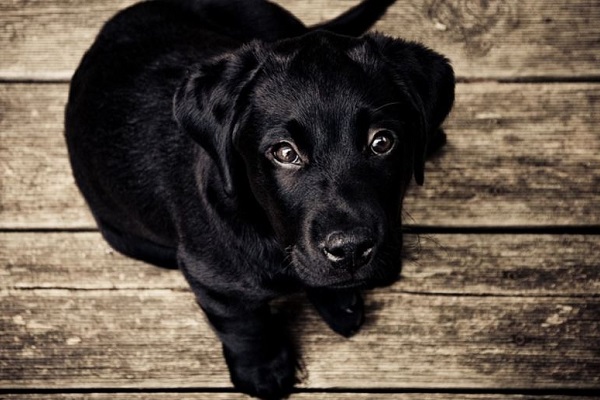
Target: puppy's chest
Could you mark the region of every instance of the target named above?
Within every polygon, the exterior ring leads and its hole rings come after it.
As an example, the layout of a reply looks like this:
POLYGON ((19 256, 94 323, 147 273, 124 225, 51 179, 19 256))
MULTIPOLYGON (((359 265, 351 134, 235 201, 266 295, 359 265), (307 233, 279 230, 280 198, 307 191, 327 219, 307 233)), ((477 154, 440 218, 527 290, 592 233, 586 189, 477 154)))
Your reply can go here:
POLYGON ((261 298, 272 297, 295 290, 298 285, 282 248, 274 239, 261 237, 254 232, 234 232, 221 229, 221 234, 215 235, 214 230, 209 228, 186 244, 188 262, 197 265, 192 269, 197 274, 200 281, 210 284, 213 288, 224 285, 223 289, 243 292, 252 297, 256 296, 261 298))
POLYGON ((273 242, 265 243, 259 239, 250 240, 247 236, 239 242, 237 248, 228 255, 228 262, 236 266, 235 268, 238 277, 246 284, 248 289, 259 291, 264 291, 264 295, 277 295, 288 292, 298 285, 283 250, 277 243, 273 242))

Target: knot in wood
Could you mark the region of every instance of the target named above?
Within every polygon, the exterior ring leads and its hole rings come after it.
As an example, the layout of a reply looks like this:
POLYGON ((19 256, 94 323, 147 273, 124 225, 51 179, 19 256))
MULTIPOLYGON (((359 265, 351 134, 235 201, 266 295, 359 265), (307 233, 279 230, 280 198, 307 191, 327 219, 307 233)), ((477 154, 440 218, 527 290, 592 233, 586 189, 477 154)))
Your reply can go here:
POLYGON ((427 10, 427 14, 436 28, 445 32, 454 40, 463 43, 466 48, 467 53, 477 56, 484 56, 491 50, 495 43, 494 38, 504 37, 518 26, 518 12, 516 3, 504 0, 481 0, 477 1, 463 0, 450 1, 442 0, 430 0, 427 10))

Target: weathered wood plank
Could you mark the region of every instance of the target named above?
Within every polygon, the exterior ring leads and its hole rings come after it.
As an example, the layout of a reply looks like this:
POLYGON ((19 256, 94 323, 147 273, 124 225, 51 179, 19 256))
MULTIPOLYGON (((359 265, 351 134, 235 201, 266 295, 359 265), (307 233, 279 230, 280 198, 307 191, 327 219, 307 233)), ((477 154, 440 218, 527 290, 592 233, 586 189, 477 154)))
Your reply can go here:
POLYGON ((600 28, 596 22, 600 16, 600 4, 592 0, 577 2, 550 2, 542 0, 515 1, 453 2, 433 0, 419 3, 415 12, 411 13, 412 9, 396 7, 380 27, 384 32, 423 42, 449 56, 459 76, 510 78, 525 76, 552 77, 598 75, 600 28), (415 26, 406 34, 405 26, 415 26))
POLYGON ((497 226, 566 225, 598 225, 600 221, 600 131, 597 119, 600 114, 600 85, 592 84, 506 85, 490 84, 458 85, 456 105, 446 126, 449 142, 440 155, 430 162, 426 174, 424 187, 414 186, 412 194, 408 196, 405 207, 415 223, 452 226, 463 225, 497 226))
POLYGON ((180 271, 160 268, 131 259, 116 252, 104 241, 99 232, 73 233, 18 233, 0 233, 0 289, 127 289, 164 289, 187 290, 188 286, 180 271))
MULTIPOLYGON (((413 0, 398 2, 391 7, 386 17, 375 28, 391 35, 419 41, 451 57, 459 77, 492 77, 496 78, 598 76, 600 72, 600 27, 597 23, 600 18, 600 4, 593 0, 581 0, 566 2, 554 2, 539 0, 520 2, 491 1, 474 3, 460 1, 413 0)), ((61 0, 30 1, 14 0, 0 4, 0 48, 4 49, 0 64, 0 79, 69 79, 84 52, 90 45, 104 21, 118 10, 135 2, 131 0, 105 0, 99 1, 71 0, 66 3, 61 0)), ((311 24, 332 18, 356 4, 359 0, 278 0, 280 4, 289 9, 306 23, 311 24)))
POLYGON ((58 290, 2 292, 2 313, 0 329, 3 333, 0 357, 0 387, 109 387, 136 386, 159 387, 163 385, 176 386, 228 386, 225 367, 216 339, 206 324, 190 293, 179 293, 168 290, 78 292, 58 290), (189 369, 189 373, 179 376, 182 369, 189 369))
MULTIPOLYGON (((561 388, 600 389, 600 298, 552 298, 465 296, 427 296, 395 293, 381 290, 368 297, 366 305, 370 317, 360 333, 348 340, 331 333, 307 305, 292 298, 280 304, 291 323, 303 357, 302 388, 417 388, 542 389, 561 388)), ((218 343, 197 307, 190 293, 168 290, 1 290, 0 298, 0 388, 59 388, 182 387, 224 388, 230 386, 218 343)))
MULTIPOLYGON (((449 143, 441 154, 428 164, 425 186, 411 191, 406 200, 405 209, 411 216, 404 221, 409 224, 453 226, 533 226, 556 225, 596 225, 600 224, 600 115, 600 84, 511 84, 477 83, 458 85, 456 106, 447 124, 449 143)), ((63 106, 66 100, 67 84, 44 84, 40 85, 2 84, 0 91, 0 228, 86 228, 95 226, 73 182, 62 135, 63 106)))
POLYGON ((1 85, 0 90, 0 227, 59 227, 92 226, 93 221, 74 183, 70 170, 65 142, 63 136, 63 118, 67 89, 66 85, 1 85))
MULTIPOLYGON (((324 400, 589 400, 589 397, 575 396, 547 395, 490 394, 446 394, 424 393, 378 393, 374 394, 364 393, 328 393, 312 392, 306 393, 296 393, 291 396, 290 400, 313 400, 317 399, 324 400)), ((206 392, 202 393, 174 392, 128 393, 106 393, 64 394, 2 394, 2 400, 127 400, 249 400, 248 396, 235 393, 220 393, 206 392)))
POLYGON ((137 2, 132 0, 117 0, 99 1, 71 0, 37 1, 11 0, 0 5, 0 46, 4 54, 0 63, 0 77, 7 79, 69 79, 84 53, 92 43, 102 24, 118 10, 137 2))
MULTIPOLYGON (((417 238, 413 235, 407 235, 406 239, 412 259, 405 261, 401 280, 386 291, 401 293, 406 292, 415 293, 538 296, 582 296, 600 294, 600 236, 588 235, 473 235, 446 234, 420 237, 420 251, 415 250, 417 238)), ((162 289, 187 290, 187 285, 179 272, 157 268, 126 258, 111 250, 97 232, 83 233, 0 233, 0 289, 162 289)))

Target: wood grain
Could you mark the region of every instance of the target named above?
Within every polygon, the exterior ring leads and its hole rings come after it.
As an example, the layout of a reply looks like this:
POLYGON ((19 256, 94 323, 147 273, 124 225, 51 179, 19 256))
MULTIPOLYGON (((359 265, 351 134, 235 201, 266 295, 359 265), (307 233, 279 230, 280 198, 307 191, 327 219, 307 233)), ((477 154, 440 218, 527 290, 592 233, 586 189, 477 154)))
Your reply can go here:
MULTIPOLYGON (((534 0, 523 2, 497 0, 481 2, 425 0, 397 1, 375 28, 387 34, 420 41, 450 57, 460 78, 495 78, 510 79, 528 77, 548 78, 598 76, 600 72, 600 24, 600 4, 593 0, 580 0, 565 2, 534 0)), ((14 0, 0 4, 0 46, 3 50, 3 56, 0 60, 0 79, 69 79, 84 52, 91 44, 101 25, 117 11, 135 2, 131 0, 98 0, 91 2, 84 0, 47 0, 43 1, 14 0)), ((307 24, 314 24, 334 17, 358 3, 358 0, 280 0, 275 1, 291 11, 307 24)))
MULTIPOLYGON (((424 188, 414 187, 406 199, 407 224, 443 226, 497 226, 600 225, 600 130, 600 84, 592 83, 572 84, 516 84, 474 83, 458 85, 456 105, 446 125, 449 141, 445 149, 428 164, 424 188)), ((95 226, 73 182, 63 138, 63 109, 66 98, 67 84, 1 84, 0 89, 0 228, 89 228, 95 226)))
POLYGON ((600 113, 600 86, 595 84, 540 84, 511 85, 487 83, 458 86, 455 107, 446 125, 449 142, 440 155, 434 158, 427 168, 424 187, 414 187, 405 204, 405 208, 413 218, 406 222, 429 225, 525 226, 556 225, 598 225, 600 217, 600 130, 595 120, 600 113))
MULTIPOLYGON (((600 300, 596 298, 546 298, 471 296, 428 296, 396 293, 380 290, 367 297, 368 320, 360 333, 348 340, 329 332, 324 324, 306 304, 293 298, 279 304, 281 311, 289 320, 303 356, 302 388, 476 388, 499 389, 538 388, 600 388, 600 378, 597 373, 600 367, 600 300)), ((223 388, 230 386, 218 342, 202 316, 190 293, 170 290, 48 290, 0 290, 0 349, 0 387, 9 388, 131 388, 190 387, 223 388)))
MULTIPOLYGON (((395 293, 518 296, 593 296, 600 292, 600 235, 496 235, 444 234, 440 235, 406 236, 409 258, 405 261, 401 280, 386 291, 395 293)), ((98 233, 37 233, 18 232, 14 233, 0 233, 0 289, 72 289, 76 290, 163 289, 187 291, 188 287, 178 270, 161 269, 124 257, 111 250, 98 233)))
MULTIPOLYGON (((492 394, 443 394, 421 393, 328 393, 311 391, 307 393, 296 393, 290 396, 290 400, 417 400, 589 400, 589 397, 577 396, 545 395, 492 394)), ((235 393, 219 393, 198 391, 198 393, 180 392, 174 392, 142 393, 136 392, 118 393, 53 394, 2 394, 2 400, 125 400, 249 400, 248 396, 235 393)))
POLYGON ((63 136, 64 128, 63 121, 64 109, 68 89, 66 85, 10 85, 0 85, 0 227, 93 227, 93 221, 75 185, 70 169, 65 142, 63 136))
POLYGON ((110 0, 106 1, 64 0, 41 1, 14 0, 0 4, 0 46, 4 54, 0 63, 0 76, 4 79, 46 80, 61 79, 69 79, 84 53, 91 44, 104 22, 110 18, 115 12, 136 2, 131 0, 110 0))

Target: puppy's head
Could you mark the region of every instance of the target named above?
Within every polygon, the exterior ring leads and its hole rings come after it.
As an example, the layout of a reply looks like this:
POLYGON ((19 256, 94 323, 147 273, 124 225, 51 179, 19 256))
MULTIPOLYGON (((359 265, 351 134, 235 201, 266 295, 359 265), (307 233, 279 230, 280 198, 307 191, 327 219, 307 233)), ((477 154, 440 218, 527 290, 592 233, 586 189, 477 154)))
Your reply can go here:
POLYGON ((227 193, 234 197, 238 186, 249 187, 255 200, 263 210, 279 242, 288 252, 295 272, 302 281, 311 286, 343 287, 389 283, 397 276, 400 266, 400 209, 403 196, 412 176, 419 184, 423 183, 424 158, 428 135, 436 130, 450 111, 454 96, 454 79, 452 69, 444 57, 420 45, 375 34, 356 39, 323 32, 269 44, 253 43, 232 54, 200 67, 175 96, 175 115, 180 123, 216 161, 227 193), (235 182, 241 179, 248 181, 244 186, 235 182))

